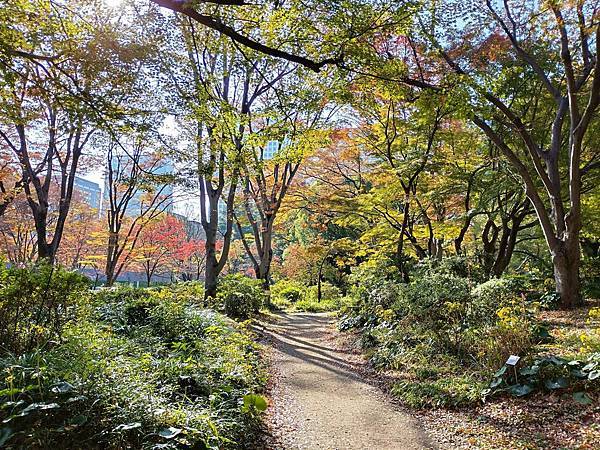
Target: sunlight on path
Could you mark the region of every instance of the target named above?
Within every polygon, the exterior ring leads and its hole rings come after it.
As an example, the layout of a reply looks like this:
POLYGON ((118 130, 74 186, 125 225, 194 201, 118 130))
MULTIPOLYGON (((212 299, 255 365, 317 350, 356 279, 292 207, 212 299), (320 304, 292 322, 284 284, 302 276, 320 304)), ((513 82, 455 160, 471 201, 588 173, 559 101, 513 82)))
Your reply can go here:
POLYGON ((274 346, 272 361, 274 374, 270 423, 275 442, 269 447, 273 449, 414 449, 431 448, 424 431, 415 419, 399 411, 387 401, 378 389, 366 383, 354 370, 346 353, 332 346, 333 335, 330 318, 325 315, 304 313, 300 314, 282 314, 276 323, 266 325, 265 333, 274 346))

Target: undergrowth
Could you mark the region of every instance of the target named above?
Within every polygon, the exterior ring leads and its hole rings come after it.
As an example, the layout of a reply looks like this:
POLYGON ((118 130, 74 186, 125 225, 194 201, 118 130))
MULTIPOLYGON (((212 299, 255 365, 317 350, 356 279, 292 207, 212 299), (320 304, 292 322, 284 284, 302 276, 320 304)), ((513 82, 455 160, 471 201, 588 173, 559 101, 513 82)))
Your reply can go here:
POLYGON ((79 310, 76 318, 63 327, 59 339, 22 354, 6 353, 0 358, 0 445, 9 448, 208 448, 213 449, 240 448, 254 440, 259 424, 259 412, 267 406, 259 394, 265 384, 266 373, 260 362, 259 351, 244 323, 237 323, 216 312, 198 305, 194 294, 179 286, 175 289, 134 290, 130 289, 108 290, 93 296, 79 310))

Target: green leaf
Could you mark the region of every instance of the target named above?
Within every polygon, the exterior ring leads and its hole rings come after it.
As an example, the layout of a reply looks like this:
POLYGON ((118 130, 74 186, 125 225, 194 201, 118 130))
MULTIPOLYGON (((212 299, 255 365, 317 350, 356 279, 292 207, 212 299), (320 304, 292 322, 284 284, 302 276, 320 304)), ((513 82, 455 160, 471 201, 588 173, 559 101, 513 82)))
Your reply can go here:
POLYGON ((493 379, 489 386, 492 390, 493 389, 497 387, 502 384, 503 380, 501 377, 497 377, 493 379))
POLYGON ((7 427, 0 429, 0 447, 3 447, 14 434, 13 434, 11 429, 7 427))
POLYGON ((529 367, 525 367, 519 370, 519 373, 524 376, 528 376, 535 375, 539 373, 539 366, 535 365, 529 367))
POLYGON ((506 365, 495 372, 494 377, 500 377, 506 373, 507 367, 506 365))
POLYGON ((574 369, 576 370, 571 370, 571 375, 577 378, 582 379, 586 379, 588 376, 589 375, 580 370, 574 369))
POLYGON ((115 427, 113 431, 117 432, 121 431, 125 431, 133 429, 140 428, 142 423, 138 422, 132 422, 134 423, 125 424, 121 424, 116 427, 115 427))
POLYGON ((248 394, 243 397, 244 408, 249 409, 254 408, 261 413, 267 409, 267 401, 263 396, 255 394, 248 394))
POLYGON ((527 395, 533 391, 533 387, 529 385, 521 385, 517 384, 510 387, 510 393, 515 396, 519 397, 527 395))
POLYGON ((37 411, 56 409, 60 407, 61 406, 56 403, 34 403, 26 407, 22 412, 21 410, 20 416, 24 416, 29 414, 30 412, 37 411))
POLYGON ((80 426, 86 423, 88 419, 88 417, 82 414, 79 414, 71 419, 69 422, 71 425, 80 426))
POLYGON ((583 392, 576 392, 574 393, 573 394, 573 399, 579 403, 581 404, 588 405, 593 403, 592 399, 591 399, 587 393, 583 392))
POLYGON ((581 369, 584 371, 592 371, 597 365, 597 363, 595 362, 591 362, 587 364, 581 369))
POLYGON ((555 380, 546 380, 544 384, 545 384, 546 388, 551 389, 551 390, 565 388, 569 385, 569 381, 565 378, 564 377, 560 377, 555 380))
POLYGON ((566 359, 554 356, 549 356, 551 357, 547 358, 547 361, 557 366, 562 366, 566 364, 567 362, 567 360, 566 359))
POLYGON ((70 383, 66 382, 63 381, 58 383, 52 387, 52 392, 60 394, 68 393, 74 390, 75 388, 70 383))
POLYGON ((589 371, 588 378, 590 380, 594 380, 600 377, 600 370, 595 370, 590 372, 589 371))
POLYGON ((161 429, 158 433, 160 436, 166 439, 172 439, 178 435, 182 432, 182 429, 177 428, 173 427, 169 427, 167 428, 161 429))

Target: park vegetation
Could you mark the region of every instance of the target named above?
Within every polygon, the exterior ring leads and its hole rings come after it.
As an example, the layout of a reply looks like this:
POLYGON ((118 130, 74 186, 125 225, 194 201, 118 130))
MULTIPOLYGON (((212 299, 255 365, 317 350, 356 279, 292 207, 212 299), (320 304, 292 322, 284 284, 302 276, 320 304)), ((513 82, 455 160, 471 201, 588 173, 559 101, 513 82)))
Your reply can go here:
POLYGON ((259 442, 260 414, 268 406, 263 396, 268 370, 248 321, 277 310, 335 312, 340 330, 356 338, 374 370, 396 372, 390 391, 413 408, 468 408, 483 402, 556 393, 586 409, 598 401, 600 385, 600 8, 595 1, 324 1, 246 2, 242 0, 0 0, 0 447, 19 448, 243 448, 259 442), (82 177, 102 177, 103 191, 96 203, 78 186, 82 177), (511 354, 521 357, 515 368, 504 364, 511 354), (564 316, 575 322, 570 329, 560 326, 564 316), (124 286, 133 273, 137 286, 124 286))

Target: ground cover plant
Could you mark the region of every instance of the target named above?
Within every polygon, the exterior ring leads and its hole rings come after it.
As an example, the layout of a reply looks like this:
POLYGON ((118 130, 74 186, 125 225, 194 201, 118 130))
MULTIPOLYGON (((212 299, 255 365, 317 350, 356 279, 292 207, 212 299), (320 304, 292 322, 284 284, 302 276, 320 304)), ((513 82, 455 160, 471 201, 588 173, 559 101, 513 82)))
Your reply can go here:
MULTIPOLYGON (((413 281, 406 283, 373 275, 368 268, 355 274, 356 280, 361 280, 353 291, 354 304, 345 310, 339 323, 340 330, 359 329, 361 342, 372 364, 382 370, 392 369, 401 373, 400 380, 392 387, 392 392, 408 405, 419 408, 478 404, 491 396, 513 395, 524 396, 535 391, 561 390, 571 392, 576 400, 589 404, 599 389, 597 366, 596 309, 591 308, 587 331, 578 333, 567 358, 556 354, 556 347, 549 352, 551 344, 556 342, 543 318, 544 310, 539 300, 542 296, 530 289, 531 281, 520 277, 495 278, 479 283, 444 265, 434 268, 427 266, 418 269, 413 281), (522 357, 516 373, 504 363, 511 354, 522 357)), ((570 347, 562 344, 562 351, 570 347)))
POLYGON ((260 394, 265 381, 265 369, 259 362, 259 349, 245 326, 203 306, 196 296, 195 286, 176 286, 172 288, 148 289, 123 288, 92 293, 80 290, 80 307, 55 336, 27 352, 4 352, 0 358, 0 415, 2 422, 0 437, 2 445, 8 448, 30 448, 54 446, 61 448, 158 448, 240 448, 244 442, 252 442, 259 423, 257 415, 267 407, 260 394))

